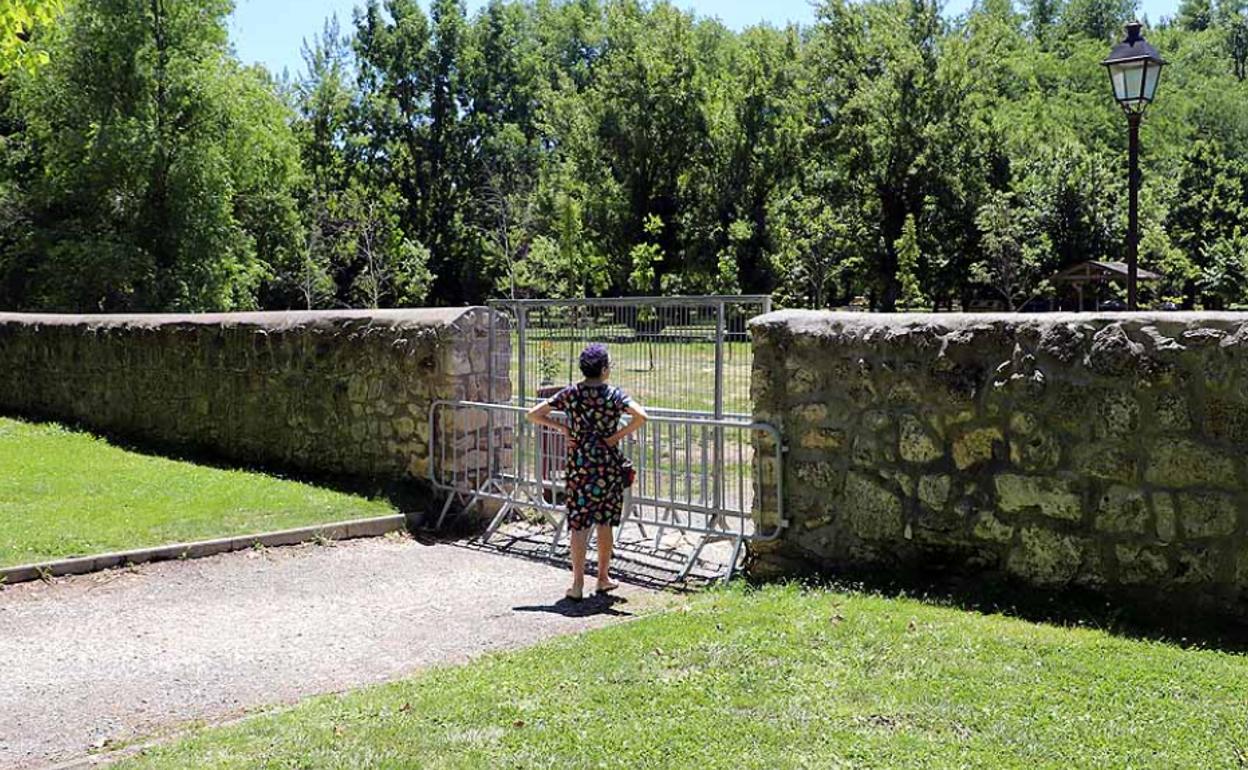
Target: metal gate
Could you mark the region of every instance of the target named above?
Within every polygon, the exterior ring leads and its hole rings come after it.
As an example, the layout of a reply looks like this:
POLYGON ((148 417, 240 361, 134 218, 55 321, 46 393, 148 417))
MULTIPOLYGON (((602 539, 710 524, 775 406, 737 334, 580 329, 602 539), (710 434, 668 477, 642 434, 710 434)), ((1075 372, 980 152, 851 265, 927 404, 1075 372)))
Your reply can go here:
POLYGON ((612 380, 645 405, 650 413, 745 418, 752 414, 749 392, 752 353, 747 325, 749 318, 771 311, 771 297, 764 295, 741 296, 671 297, 644 297, 568 300, 499 300, 490 302, 500 326, 491 339, 492 360, 498 367, 505 365, 515 390, 513 401, 523 406, 545 397, 539 394, 581 378, 577 363, 580 350, 589 342, 607 343, 612 355, 612 380))
POLYGON ((644 404, 652 420, 621 446, 637 466, 637 481, 626 496, 624 526, 635 525, 656 550, 671 532, 687 540, 689 553, 679 576, 687 575, 708 543, 728 540, 732 546, 725 573, 731 576, 746 541, 773 539, 783 526, 779 434, 773 426, 752 422, 749 389, 752 355, 746 323, 751 316, 771 310, 766 296, 593 299, 589 300, 503 300, 490 303, 495 321, 489 333, 491 389, 485 402, 442 401, 431 407, 431 483, 448 494, 438 526, 458 501, 466 510, 491 501, 497 509, 483 538, 488 540, 509 518, 529 516, 550 523, 552 555, 565 532, 563 466, 566 450, 563 434, 529 424, 525 419, 526 408, 580 377, 577 361, 583 345, 592 341, 608 343, 612 359, 612 380, 644 404))

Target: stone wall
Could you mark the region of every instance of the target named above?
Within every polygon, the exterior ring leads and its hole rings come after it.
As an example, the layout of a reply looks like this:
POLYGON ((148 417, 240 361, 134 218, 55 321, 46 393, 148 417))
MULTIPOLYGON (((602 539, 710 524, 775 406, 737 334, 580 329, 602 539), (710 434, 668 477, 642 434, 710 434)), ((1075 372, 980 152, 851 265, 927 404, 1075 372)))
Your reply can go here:
POLYGON ((789 449, 785 462, 785 506, 790 525, 778 542, 758 545, 751 558, 755 574, 847 567, 943 567, 1002 573, 1048 588, 1075 585, 1106 591, 1243 609, 1248 590, 1248 314, 995 315, 879 315, 786 311, 755 318, 753 392, 757 418, 780 425, 789 449))
MULTIPOLYGON (((434 399, 486 399, 489 313, 484 307, 428 310, 332 311, 191 315, 71 316, 0 314, 0 413, 68 419, 101 432, 167 445, 205 450, 233 460, 314 472, 381 479, 426 480, 430 455, 429 410, 434 399)), ((510 398, 507 379, 496 382, 495 397, 510 398)))

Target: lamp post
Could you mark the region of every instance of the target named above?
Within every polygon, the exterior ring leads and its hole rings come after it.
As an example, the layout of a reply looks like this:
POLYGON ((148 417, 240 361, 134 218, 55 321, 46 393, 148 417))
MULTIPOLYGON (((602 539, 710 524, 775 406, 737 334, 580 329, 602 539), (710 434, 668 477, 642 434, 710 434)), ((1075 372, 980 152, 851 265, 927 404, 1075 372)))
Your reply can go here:
POLYGON ((1155 49, 1140 35, 1142 24, 1133 20, 1125 26, 1126 35, 1124 40, 1114 46, 1109 55, 1102 63, 1108 70, 1114 97, 1127 115, 1129 134, 1129 215, 1127 240, 1128 260, 1128 310, 1137 310, 1138 295, 1137 286, 1138 264, 1138 196, 1140 177, 1138 165, 1139 145, 1139 127, 1144 111, 1153 100, 1162 68, 1166 63, 1155 49))

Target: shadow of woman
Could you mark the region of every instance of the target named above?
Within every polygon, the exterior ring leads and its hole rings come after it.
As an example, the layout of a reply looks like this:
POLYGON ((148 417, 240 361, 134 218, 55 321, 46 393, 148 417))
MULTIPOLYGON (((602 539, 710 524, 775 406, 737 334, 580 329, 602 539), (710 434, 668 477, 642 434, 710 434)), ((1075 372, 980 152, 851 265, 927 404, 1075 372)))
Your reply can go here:
POLYGON ((632 617, 633 613, 624 610, 618 609, 616 605, 627 604, 627 598, 613 595, 592 595, 580 601, 574 601, 565 597, 550 605, 528 605, 512 607, 515 612, 542 612, 556 614, 566 617, 587 617, 601 615, 620 617, 632 617))

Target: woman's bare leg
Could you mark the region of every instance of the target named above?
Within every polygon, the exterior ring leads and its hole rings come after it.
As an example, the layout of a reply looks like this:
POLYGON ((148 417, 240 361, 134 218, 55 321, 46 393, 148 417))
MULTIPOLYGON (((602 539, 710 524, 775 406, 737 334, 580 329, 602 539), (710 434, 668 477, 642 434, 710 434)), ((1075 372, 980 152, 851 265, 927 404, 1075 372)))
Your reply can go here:
POLYGON ((618 587, 610 578, 609 570, 613 552, 613 528, 609 525, 597 525, 597 560, 598 564, 597 579, 597 590, 611 590, 618 587))
POLYGON ((589 534, 589 528, 578 530, 573 530, 570 535, 570 541, 571 561, 573 577, 573 584, 568 593, 569 596, 578 597, 582 596, 589 534))

